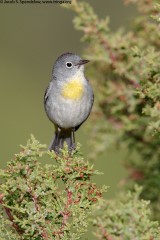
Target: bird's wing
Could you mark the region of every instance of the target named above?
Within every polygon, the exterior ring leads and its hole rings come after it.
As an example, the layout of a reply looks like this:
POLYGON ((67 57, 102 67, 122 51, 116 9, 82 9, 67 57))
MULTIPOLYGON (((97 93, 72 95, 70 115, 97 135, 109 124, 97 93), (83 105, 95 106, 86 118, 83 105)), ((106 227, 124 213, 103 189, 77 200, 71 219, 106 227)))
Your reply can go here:
MULTIPOLYGON (((90 111, 87 116, 82 123, 75 127, 75 131, 77 131, 82 124, 86 121, 90 114, 90 111)), ((91 89, 92 93, 91 106, 91 110, 94 102, 94 94, 92 90, 92 87, 91 89)), ((90 86, 90 85, 89 84, 89 86, 90 86)))
POLYGON ((45 91, 44 98, 44 103, 45 105, 48 99, 49 95, 49 94, 52 84, 52 82, 50 82, 50 83, 45 91))

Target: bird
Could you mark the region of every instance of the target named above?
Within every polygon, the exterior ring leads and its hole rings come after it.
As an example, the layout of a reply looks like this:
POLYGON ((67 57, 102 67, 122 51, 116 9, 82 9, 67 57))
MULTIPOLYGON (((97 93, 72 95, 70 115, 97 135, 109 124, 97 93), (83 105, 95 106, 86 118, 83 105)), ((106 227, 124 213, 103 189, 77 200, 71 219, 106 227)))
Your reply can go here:
POLYGON ((48 149, 58 154, 60 150, 64 148, 64 141, 67 144, 69 152, 71 152, 76 148, 75 139, 75 133, 79 128, 86 120, 90 114, 94 101, 94 97, 93 90, 89 82, 85 77, 84 72, 84 65, 91 61, 82 59, 79 55, 73 53, 67 52, 59 56, 55 62, 53 67, 51 80, 45 92, 44 97, 44 105, 45 111, 50 121, 54 124, 55 128, 55 133, 52 141, 48 149))

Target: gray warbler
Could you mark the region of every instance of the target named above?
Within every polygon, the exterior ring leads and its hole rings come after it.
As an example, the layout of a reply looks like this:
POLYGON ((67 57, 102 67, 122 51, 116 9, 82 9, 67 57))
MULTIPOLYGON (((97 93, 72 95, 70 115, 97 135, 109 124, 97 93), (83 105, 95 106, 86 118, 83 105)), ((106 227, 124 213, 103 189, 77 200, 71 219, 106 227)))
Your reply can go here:
POLYGON ((88 117, 91 111, 94 99, 94 95, 91 87, 88 80, 84 77, 84 65, 90 61, 81 59, 78 55, 71 53, 64 53, 57 59, 53 67, 52 75, 52 79, 49 84, 48 88, 46 89, 44 97, 44 105, 46 113, 48 117, 55 126, 55 135, 50 145, 49 150, 54 150, 57 154, 63 147, 65 141, 68 146, 69 151, 75 148, 75 140, 74 133, 88 117))

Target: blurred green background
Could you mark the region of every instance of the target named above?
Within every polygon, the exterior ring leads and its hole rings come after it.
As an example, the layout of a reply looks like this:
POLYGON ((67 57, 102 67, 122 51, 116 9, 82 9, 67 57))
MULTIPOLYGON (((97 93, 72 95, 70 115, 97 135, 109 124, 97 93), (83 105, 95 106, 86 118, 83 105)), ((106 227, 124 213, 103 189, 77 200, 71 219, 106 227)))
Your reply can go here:
MULTIPOLYGON (((6 166, 6 162, 11 159, 14 154, 19 151, 19 144, 25 144, 32 132, 38 140, 43 143, 49 144, 52 138, 54 130, 53 126, 46 116, 43 107, 43 98, 44 92, 51 78, 52 65, 57 57, 64 52, 69 51, 82 55, 82 51, 85 46, 80 40, 82 33, 75 31, 72 22, 74 14, 70 11, 63 8, 58 4, 39 5, 37 4, 24 5, 8 4, 0 4, 0 81, 1 85, 0 89, 1 103, 0 109, 1 143, 0 167, 6 166)), ((114 149, 109 149, 95 163, 97 169, 104 172, 104 175, 95 180, 100 184, 105 184, 111 186, 106 196, 111 197, 116 193, 118 188, 118 182, 125 177, 126 173, 121 164, 126 152, 125 150, 120 152, 114 149)), ((114 0, 110 1, 104 0, 99 1, 93 0, 88 0, 92 5, 99 16, 103 17, 109 15, 111 19, 111 28, 114 30, 121 26, 129 26, 130 21, 136 13, 134 6, 124 7, 122 0, 114 0)), ((82 126, 76 135, 76 140, 82 144, 82 150, 85 156, 91 150, 88 144, 87 124, 91 124, 91 118, 87 122, 82 126)))

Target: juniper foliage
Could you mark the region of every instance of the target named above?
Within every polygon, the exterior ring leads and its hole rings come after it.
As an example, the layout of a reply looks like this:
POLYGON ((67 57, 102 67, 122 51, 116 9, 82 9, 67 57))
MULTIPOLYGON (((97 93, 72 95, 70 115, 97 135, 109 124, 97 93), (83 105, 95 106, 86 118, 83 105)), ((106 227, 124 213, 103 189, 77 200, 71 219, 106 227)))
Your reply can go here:
POLYGON ((53 152, 47 152, 41 144, 32 136, 26 146, 22 146, 21 152, 15 155, 15 158, 8 163, 7 169, 1 170, 0 175, 1 179, 3 180, 0 186, 0 201, 2 208, 0 218, 0 239, 10 240, 15 239, 34 240, 69 239, 80 239, 83 234, 87 231, 88 221, 88 216, 90 215, 92 206, 97 202, 105 188, 99 189, 97 188, 96 184, 91 181, 91 177, 100 173, 94 169, 89 163, 84 161, 78 149, 70 155, 68 152, 67 147, 61 152, 61 155, 57 155, 53 152), (42 156, 50 158, 52 164, 42 165, 39 161, 42 156))
POLYGON ((95 228, 95 234, 99 239, 116 240, 126 239, 158 240, 160 236, 160 229, 158 223, 150 220, 150 211, 148 206, 149 202, 137 199, 142 189, 137 187, 135 193, 130 193, 124 194, 117 200, 106 201, 102 197, 102 193, 107 190, 104 185, 100 190, 91 180, 91 176, 101 174, 94 169, 88 162, 84 161, 78 147, 72 154, 68 153, 67 145, 62 151, 60 155, 57 155, 53 152, 47 152, 44 145, 40 144, 32 135, 26 146, 21 146, 21 152, 15 155, 15 158, 9 162, 7 168, 0 171, 1 182, 0 187, 0 202, 1 206, 0 217, 0 240, 35 240, 84 239, 84 235, 88 228, 89 223, 92 222, 95 228), (39 160, 43 157, 48 158, 53 163, 43 165, 39 160))
POLYGON ((135 4, 139 13, 132 22, 128 31, 121 28, 113 32, 109 26, 109 17, 100 20, 87 1, 81 1, 73 0, 71 5, 67 6, 77 14, 73 21, 76 29, 83 31, 84 35, 82 40, 86 42, 87 46, 84 52, 86 58, 93 60, 88 69, 88 74, 94 85, 96 107, 94 113, 94 126, 91 137, 93 146, 92 157, 96 158, 99 154, 107 149, 112 143, 120 147, 124 146, 128 148, 129 153, 136 152, 139 157, 129 158, 124 162, 128 170, 129 182, 130 187, 132 182, 137 183, 143 186, 141 197, 147 200, 151 200, 151 205, 153 212, 152 218, 160 219, 160 207, 159 203, 160 195, 160 120, 160 66, 159 62, 160 56, 160 4, 155 0, 124 0, 124 4, 135 4))
POLYGON ((149 220, 151 216, 151 212, 148 206, 150 202, 142 200, 139 200, 139 196, 142 190, 140 187, 136 186, 134 191, 129 191, 124 194, 124 193, 119 196, 119 201, 115 200, 108 201, 102 200, 100 204, 95 208, 93 213, 96 217, 92 219, 93 224, 95 227, 95 235, 98 239, 117 240, 149 240, 153 239, 157 240, 160 239, 160 229, 157 222, 149 220))

